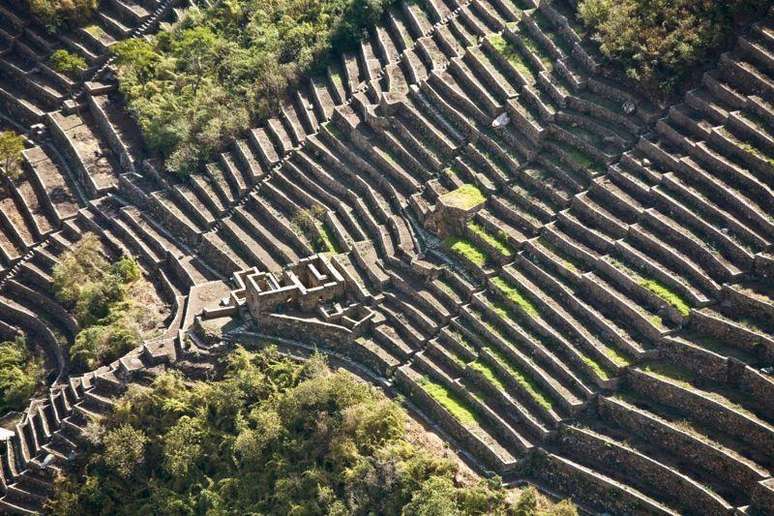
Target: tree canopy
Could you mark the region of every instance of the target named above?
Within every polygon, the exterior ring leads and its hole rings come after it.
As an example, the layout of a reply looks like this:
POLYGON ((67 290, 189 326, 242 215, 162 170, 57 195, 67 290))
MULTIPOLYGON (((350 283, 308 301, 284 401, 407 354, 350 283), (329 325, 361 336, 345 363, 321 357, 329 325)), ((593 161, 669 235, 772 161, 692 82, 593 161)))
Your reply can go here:
POLYGON ((332 372, 319 355, 304 363, 293 362, 270 348, 255 354, 238 348, 229 358, 224 377, 212 383, 186 382, 178 373, 162 373, 149 388, 132 386, 111 416, 101 422, 80 467, 59 484, 48 511, 64 516, 86 514, 338 514, 400 514, 448 516, 458 514, 508 514, 569 516, 577 513, 569 503, 550 505, 532 489, 514 501, 498 480, 460 480, 458 465, 413 443, 407 430, 407 416, 397 404, 347 372, 332 372))
POLYGON ((203 10, 192 9, 183 22, 168 32, 162 32, 152 39, 130 39, 114 46, 121 89, 141 127, 149 149, 165 159, 170 170, 185 173, 205 160, 253 122, 276 113, 288 87, 298 82, 302 76, 323 69, 332 50, 339 53, 351 47, 358 41, 366 27, 374 24, 393 0, 222 0, 203 10))
POLYGON ((578 6, 578 15, 599 42, 601 51, 621 66, 629 77, 639 82, 648 90, 661 94, 670 93, 689 76, 698 65, 726 42, 734 34, 734 22, 739 17, 759 12, 769 6, 769 0, 730 0, 721 2, 714 0, 582 0, 578 6))

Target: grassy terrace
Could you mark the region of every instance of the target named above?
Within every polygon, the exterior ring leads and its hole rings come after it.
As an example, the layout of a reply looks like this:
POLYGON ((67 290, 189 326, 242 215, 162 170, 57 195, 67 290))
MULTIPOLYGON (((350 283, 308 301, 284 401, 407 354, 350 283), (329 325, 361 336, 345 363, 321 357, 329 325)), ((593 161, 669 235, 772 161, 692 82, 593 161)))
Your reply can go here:
POLYGON ((673 292, 668 288, 656 280, 650 279, 641 279, 638 284, 645 288, 664 300, 672 306, 684 317, 688 317, 690 313, 690 307, 687 302, 682 299, 679 295, 673 292))
POLYGON ((539 47, 535 41, 528 37, 523 37, 522 41, 527 49, 535 55, 543 64, 549 71, 553 69, 553 63, 552 58, 545 53, 542 48, 539 47))
POLYGON ((522 387, 529 396, 540 406, 548 410, 552 410, 553 406, 552 400, 545 394, 540 386, 527 374, 519 367, 515 366, 507 357, 498 350, 493 348, 486 348, 486 350, 494 356, 500 366, 504 368, 512 377, 517 384, 522 387))
MULTIPOLYGON (((531 317, 540 315, 536 306, 529 300, 512 284, 501 277, 495 277, 491 279, 491 283, 497 288, 511 301, 520 307, 525 313, 531 317)), ((596 375, 605 380, 610 378, 609 374, 605 370, 600 364, 590 357, 578 350, 582 361, 588 365, 596 375)), ((493 305, 492 307, 499 316, 510 318, 509 310, 503 307, 493 305)), ((607 354, 615 353, 615 358, 611 357, 612 360, 617 363, 620 359, 624 364, 628 364, 628 360, 617 354, 614 350, 606 349, 607 354)))
POLYGON ((320 235, 320 239, 321 247, 324 247, 323 251, 333 253, 338 253, 339 251, 334 243, 334 240, 327 227, 324 223, 320 223, 317 225, 320 235))
POLYGON ((471 242, 465 239, 457 237, 449 237, 444 242, 447 247, 456 254, 467 259, 472 263, 481 268, 485 267, 489 261, 488 256, 471 242))
POLYGON ((423 376, 419 382, 419 384, 429 395, 439 403, 460 422, 464 424, 478 424, 475 414, 452 392, 444 386, 429 379, 423 376))
POLYGON ((488 37, 489 41, 495 49, 500 54, 529 81, 534 82, 535 80, 534 74, 517 50, 513 45, 506 40, 501 34, 494 34, 488 37))
POLYGON ((502 235, 493 235, 485 230, 487 229, 477 223, 472 221, 467 224, 467 229, 480 238, 502 255, 506 257, 511 257, 513 253, 502 235))
POLYGON ((501 291, 506 297, 508 299, 524 310, 528 315, 533 316, 538 315, 538 311, 535 305, 528 300, 515 286, 501 277, 492 278, 491 283, 501 291))
MULTIPOLYGON (((679 295, 657 280, 644 277, 616 258, 610 258, 609 263, 632 278, 638 285, 648 290, 668 303, 676 309, 683 317, 687 317, 690 313, 690 305, 679 295)), ((663 326, 663 322, 660 317, 655 316, 650 319, 653 324, 659 327, 663 326)), ((640 311, 641 307, 635 306, 640 311)))
POLYGON ((451 327, 448 328, 448 332, 452 339, 462 346, 464 348, 472 353, 475 353, 475 349, 473 344, 469 342, 468 338, 464 334, 458 330, 451 327))
POLYGON ((630 359, 616 350, 615 348, 608 346, 603 343, 603 352, 617 365, 621 367, 625 367, 632 364, 630 359))
POLYGON ((702 384, 700 388, 692 384, 695 380, 691 372, 671 363, 657 362, 648 365, 644 367, 644 371, 662 380, 679 386, 695 393, 700 393, 704 396, 713 400, 731 409, 757 419, 758 417, 755 413, 743 406, 739 401, 741 399, 738 395, 729 393, 720 388, 711 387, 713 390, 702 384))
POLYGON ((470 367, 481 374, 490 383, 499 391, 507 391, 506 387, 498 377, 496 373, 486 364, 480 361, 477 361, 470 364, 470 367))
POLYGON ((484 203, 486 199, 483 193, 475 186, 471 184, 463 184, 463 185, 441 196, 440 199, 448 206, 467 211, 479 205, 484 203))
POLYGON ((567 152, 571 159, 575 162, 581 167, 585 169, 600 170, 600 167, 597 163, 584 153, 578 149, 574 147, 566 147, 567 152))

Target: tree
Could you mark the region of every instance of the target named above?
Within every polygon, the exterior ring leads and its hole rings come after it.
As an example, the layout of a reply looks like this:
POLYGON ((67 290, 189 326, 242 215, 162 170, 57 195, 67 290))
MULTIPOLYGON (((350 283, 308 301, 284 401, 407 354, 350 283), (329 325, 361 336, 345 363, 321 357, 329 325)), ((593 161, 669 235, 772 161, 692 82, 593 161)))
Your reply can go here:
POLYGON ((20 167, 23 157, 22 153, 25 148, 25 142, 23 136, 19 135, 12 131, 2 131, 0 134, 0 176, 9 180, 15 180, 19 178, 22 172, 20 167))
MULTIPOLYGON (((477 480, 459 475, 457 463, 434 455, 411 442, 407 416, 400 406, 349 373, 331 371, 319 355, 302 364, 286 359, 271 347, 254 354, 239 348, 226 359, 225 370, 215 382, 187 382, 180 373, 168 372, 157 376, 150 387, 132 387, 101 424, 105 431, 101 447, 88 449, 84 469, 71 472, 70 480, 58 485, 49 509, 54 514, 139 514, 151 507, 160 514, 399 514, 448 515, 515 514, 516 506, 499 480, 477 480)), ((523 505, 525 516, 575 516, 573 512, 552 512, 554 506, 535 491, 523 505)))
POLYGON ((122 425, 106 433, 103 438, 104 453, 102 458, 105 464, 120 478, 129 479, 135 472, 138 466, 144 462, 145 448, 148 438, 143 431, 128 425, 122 425))
POLYGON ((161 33, 151 40, 133 39, 114 46, 120 88, 141 128, 148 148, 164 160, 168 171, 183 174, 189 173, 256 121, 278 113, 289 89, 306 75, 324 71, 333 54, 355 47, 364 30, 373 24, 395 0, 225 0, 211 3, 211 7, 194 10, 170 31, 161 33))

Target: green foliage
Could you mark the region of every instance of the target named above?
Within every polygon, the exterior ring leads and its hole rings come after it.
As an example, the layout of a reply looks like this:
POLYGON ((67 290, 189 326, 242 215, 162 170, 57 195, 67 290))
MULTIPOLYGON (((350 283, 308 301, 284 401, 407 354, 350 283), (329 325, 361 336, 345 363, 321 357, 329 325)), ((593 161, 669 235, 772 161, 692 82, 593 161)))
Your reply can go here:
POLYGON ((444 386, 431 380, 424 376, 419 383, 425 391, 463 424, 476 424, 476 419, 475 415, 454 393, 444 386))
POLYGON ((99 0, 26 0, 30 11, 44 24, 52 28, 57 27, 67 22, 78 23, 85 21, 93 14, 99 4, 99 0))
POLYGON ((20 166, 23 158, 22 152, 24 151, 24 138, 12 131, 0 131, 0 178, 7 178, 11 180, 16 180, 22 173, 20 166))
POLYGON ((129 425, 122 425, 107 431, 102 439, 104 449, 103 460, 106 466, 112 470, 118 476, 125 479, 130 478, 138 467, 142 464, 148 439, 144 432, 129 425))
POLYGON ((493 248, 499 253, 505 257, 509 257, 513 254, 508 244, 504 235, 493 235, 486 230, 482 225, 472 221, 467 224, 468 231, 469 230, 493 248))
POLYGON ((9 410, 21 410, 27 401, 34 393, 43 376, 42 364, 32 356, 23 337, 19 337, 15 340, 0 343, 0 415, 9 410))
POLYGON ((69 350, 70 358, 75 367, 82 370, 91 369, 118 358, 141 343, 143 326, 153 325, 156 321, 142 322, 143 314, 152 313, 152 307, 143 302, 141 293, 147 286, 142 278, 141 269, 133 257, 123 257, 111 265, 103 255, 101 245, 96 235, 88 233, 69 252, 65 253, 53 272, 54 288, 58 299, 66 306, 71 307, 82 328, 69 350))
POLYGON ((60 49, 53 52, 49 58, 49 62, 54 70, 65 75, 75 78, 88 67, 87 63, 85 59, 64 49, 60 49))
POLYGON ((502 366, 511 376, 537 404, 548 410, 552 409, 553 403, 550 397, 546 395, 541 386, 538 385, 536 381, 519 366, 516 365, 510 360, 500 351, 494 348, 486 348, 495 358, 500 366, 502 366))
POLYGON ((318 206, 311 209, 299 209, 294 215, 291 221, 292 226, 296 232, 304 235, 309 241, 317 252, 337 252, 331 235, 325 226, 323 219, 326 210, 322 206, 318 206))
POLYGON ((83 469, 60 482, 47 511, 57 515, 104 514, 415 514, 435 515, 464 514, 516 514, 499 480, 459 482, 457 465, 410 443, 406 416, 399 406, 346 372, 331 372, 319 356, 301 364, 282 357, 272 347, 254 355, 238 348, 229 358, 224 377, 212 383, 186 382, 177 373, 164 373, 149 387, 132 386, 111 415, 102 421, 94 448, 85 452, 83 469))
POLYGON ((454 237, 449 237, 444 243, 449 249, 460 256, 465 258, 475 265, 481 268, 485 267, 489 260, 487 255, 476 247, 473 243, 465 239, 454 237))
POLYGON ((582 0, 578 6, 578 15, 599 42, 603 53, 620 64, 628 76, 642 83, 647 89, 668 93, 692 74, 694 68, 725 43, 734 32, 734 20, 739 17, 765 11, 769 4, 769 0, 730 0, 726 1, 706 0, 582 0))
POLYGON ((523 491, 515 505, 514 515, 519 516, 578 516, 577 508, 568 500, 564 500, 554 505, 550 504, 545 498, 540 495, 534 487, 530 486, 523 491))
POLYGON ((671 305, 684 317, 688 317, 690 314, 690 307, 686 301, 680 296, 658 281, 651 279, 643 279, 638 283, 642 286, 664 300, 671 305))
POLYGON ((277 112, 288 88, 297 83, 304 75, 324 69, 332 51, 340 52, 353 47, 367 27, 374 24, 382 13, 394 0, 224 0, 204 9, 191 11, 184 21, 168 32, 161 33, 152 40, 130 39, 114 46, 121 89, 140 125, 149 148, 164 158, 168 169, 181 173, 187 173, 227 143, 229 139, 247 128, 253 120, 267 117, 277 112))
POLYGON ((493 277, 491 281, 494 286, 498 289, 511 301, 525 311, 528 315, 533 316, 538 315, 538 311, 534 304, 528 299, 512 284, 501 277, 493 277))
POLYGON ((446 205, 464 210, 469 210, 487 201, 484 195, 475 185, 469 184, 463 184, 463 185, 441 196, 441 199, 446 205))

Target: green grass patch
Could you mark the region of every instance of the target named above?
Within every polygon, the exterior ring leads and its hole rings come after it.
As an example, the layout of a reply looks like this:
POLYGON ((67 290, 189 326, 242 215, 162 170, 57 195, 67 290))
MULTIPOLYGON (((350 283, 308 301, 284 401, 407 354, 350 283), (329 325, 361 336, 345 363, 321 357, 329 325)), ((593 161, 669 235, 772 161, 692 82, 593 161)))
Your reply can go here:
POLYGON ((470 367, 478 372, 488 380, 497 390, 503 391, 507 390, 505 386, 502 382, 497 376, 495 372, 487 364, 477 361, 470 364, 470 367))
POLYGON ((90 25, 83 28, 87 33, 93 37, 98 40, 106 34, 104 30, 100 26, 96 25, 90 25))
POLYGON ((492 284, 498 288, 508 299, 516 304, 521 308, 530 316, 538 315, 538 311, 535 305, 529 301, 526 297, 524 297, 518 289, 510 283, 500 277, 496 277, 491 280, 492 284))
POLYGON ((332 237, 325 224, 321 223, 317 225, 320 235, 320 239, 321 245, 324 249, 322 250, 332 253, 338 253, 339 251, 335 245, 334 241, 332 237))
POLYGON ((592 370, 595 374, 604 380, 608 380, 610 378, 608 373, 601 367, 601 365, 589 357, 585 355, 581 354, 582 361, 588 365, 592 370))
POLYGON ((639 283, 639 285, 645 288, 664 300, 672 306, 684 317, 688 317, 690 313, 690 307, 686 301, 681 298, 681 297, 659 282, 652 279, 642 279, 639 283))
POLYGON ((459 299, 459 297, 456 293, 454 289, 445 281, 441 278, 438 278, 435 283, 439 290, 440 290, 453 299, 459 299))
POLYGON ((603 352, 617 365, 621 367, 625 367, 631 365, 631 360, 614 348, 607 346, 603 345, 603 352))
POLYGON ((580 166, 586 169, 595 169, 597 168, 594 161, 584 153, 574 147, 568 150, 569 157, 580 166))
POLYGON ((500 351, 493 348, 486 348, 495 358, 499 364, 510 374, 519 386, 523 388, 532 399, 540 406, 548 410, 552 410, 553 406, 552 400, 545 394, 540 386, 528 375, 519 367, 512 364, 500 351))
POLYGON ((494 248, 497 252, 506 257, 511 257, 513 253, 504 238, 499 235, 493 235, 485 230, 482 226, 475 222, 470 221, 467 225, 468 230, 480 238, 489 245, 494 248))
POLYGON ((692 388, 691 382, 692 378, 683 370, 671 364, 660 363, 648 364, 644 369, 644 371, 662 379, 687 388, 692 388))
POLYGON ((533 73, 515 47, 502 36, 498 34, 494 34, 488 38, 490 42, 498 53, 499 53, 515 68, 527 79, 534 83, 535 78, 533 73))
POLYGON ((467 338, 463 333, 456 329, 449 327, 448 332, 451 338, 459 344, 464 348, 472 353, 476 353, 475 352, 474 346, 469 342, 467 338))
POLYGON ((526 48, 532 52, 543 64, 549 71, 553 69, 553 63, 550 57, 546 55, 542 49, 538 46, 536 42, 528 37, 524 37, 522 40, 526 48))
POLYGON ((475 415, 459 398, 459 397, 444 386, 431 380, 426 377, 422 377, 419 384, 427 393, 463 424, 477 424, 477 419, 475 415))
POLYGON ((484 195, 475 185, 469 184, 464 184, 461 186, 445 194, 440 197, 441 201, 446 205, 467 211, 487 201, 484 195))
POLYGON ((475 265, 481 268, 485 267, 489 260, 487 255, 476 247, 473 243, 465 239, 454 237, 450 237, 445 240, 445 245, 454 253, 465 258, 475 265))

